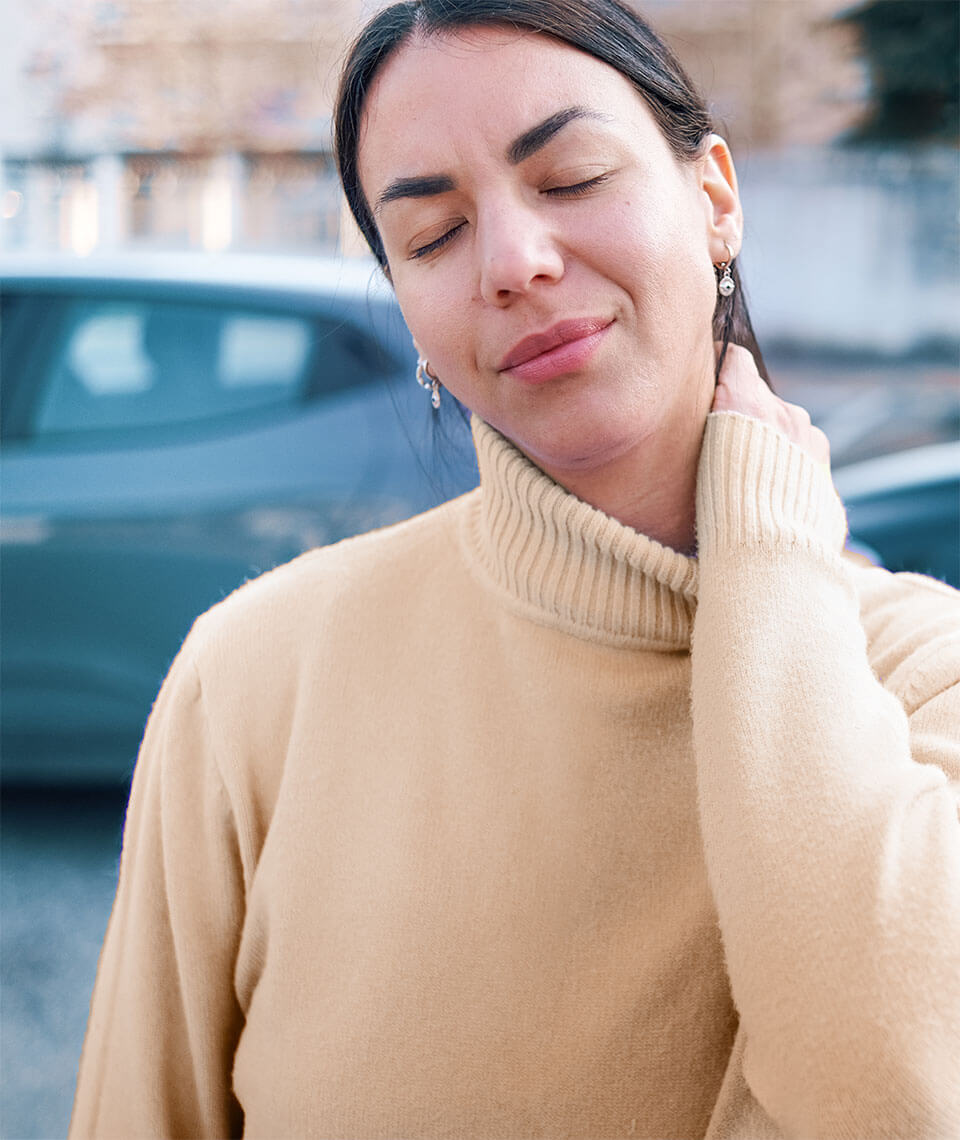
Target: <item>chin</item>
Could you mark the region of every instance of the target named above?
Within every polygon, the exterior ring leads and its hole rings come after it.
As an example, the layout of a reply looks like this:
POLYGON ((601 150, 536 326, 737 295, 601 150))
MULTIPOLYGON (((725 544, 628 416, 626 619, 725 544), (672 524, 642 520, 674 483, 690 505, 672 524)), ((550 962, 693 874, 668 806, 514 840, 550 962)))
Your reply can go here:
POLYGON ((627 429, 626 425, 632 422, 621 414, 588 419, 582 415, 568 415, 553 423, 539 421, 535 429, 513 433, 503 428, 498 429, 505 435, 538 466, 560 482, 564 473, 575 475, 596 471, 619 460, 645 442, 655 430, 654 424, 627 429))

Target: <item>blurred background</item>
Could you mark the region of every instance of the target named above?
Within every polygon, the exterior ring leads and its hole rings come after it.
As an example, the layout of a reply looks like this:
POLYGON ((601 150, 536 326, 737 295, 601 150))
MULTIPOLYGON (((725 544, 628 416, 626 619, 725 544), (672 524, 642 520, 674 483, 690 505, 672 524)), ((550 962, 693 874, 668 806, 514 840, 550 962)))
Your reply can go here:
MULTIPOLYGON (((313 546, 401 518, 470 486, 475 476, 463 426, 448 403, 439 433, 413 376, 414 356, 390 293, 380 285, 342 202, 331 155, 330 112, 338 64, 350 39, 378 4, 346 0, 4 0, 0 63, 0 348, 3 447, 2 594, 3 736, 0 1133, 4 1138, 65 1136, 93 976, 115 885, 126 790, 144 720, 162 677, 195 616, 246 579, 313 546)), ((740 268, 777 392, 805 406, 831 439, 835 471, 857 545, 876 561, 960 584, 960 479, 958 76, 960 5, 954 0, 645 0, 639 8, 669 41, 708 98, 736 157, 747 222, 740 268)))
MULTIPOLYGON (((83 256, 122 248, 361 254, 362 248, 344 212, 330 150, 330 111, 336 67, 346 44, 372 6, 355 0, 219 0, 40 0, 6 3, 0 59, 2 249, 55 250, 83 256)), ((957 5, 950 0, 880 0, 851 7, 840 0, 650 0, 642 8, 670 41, 705 92, 738 160, 749 222, 743 256, 760 332, 770 344, 903 354, 953 346, 957 305, 957 5)))

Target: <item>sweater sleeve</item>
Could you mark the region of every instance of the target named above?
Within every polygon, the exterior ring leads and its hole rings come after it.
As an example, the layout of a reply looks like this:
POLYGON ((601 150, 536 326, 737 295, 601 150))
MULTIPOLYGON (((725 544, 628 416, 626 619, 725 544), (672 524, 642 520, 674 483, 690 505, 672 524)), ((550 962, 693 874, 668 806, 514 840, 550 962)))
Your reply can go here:
POLYGON ((234 964, 243 916, 243 878, 234 818, 214 752, 198 673, 191 656, 189 638, 165 681, 149 719, 134 776, 124 832, 118 889, 98 967, 69 1133, 71 1139, 104 1138, 229 1137, 243 1133, 242 1113, 231 1092, 232 1063, 243 1020, 233 987, 234 964))
POLYGON ((920 619, 900 650, 899 689, 912 695, 906 702, 883 685, 871 669, 852 571, 841 555, 846 520, 827 471, 772 427, 735 412, 708 416, 698 480, 699 591, 692 650, 692 702, 700 816, 705 855, 745 1045, 742 1065, 749 1090, 776 1125, 789 1137, 926 1138, 960 1136, 960 683, 960 606, 953 590, 928 588, 941 605, 935 639, 920 619))

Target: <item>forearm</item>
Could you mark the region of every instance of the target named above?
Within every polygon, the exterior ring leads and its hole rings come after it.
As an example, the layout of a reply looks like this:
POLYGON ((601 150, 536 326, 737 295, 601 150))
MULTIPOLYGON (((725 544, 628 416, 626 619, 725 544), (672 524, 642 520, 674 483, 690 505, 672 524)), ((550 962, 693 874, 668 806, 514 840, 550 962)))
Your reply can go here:
MULTIPOLYGON (((943 767, 915 760, 906 711, 871 673, 854 587, 841 557, 842 517, 825 472, 772 428, 735 416, 710 417, 699 486, 700 581, 693 649, 693 709, 702 833, 736 1002, 747 1029, 745 1073, 755 1094, 775 1119, 796 1135, 930 1136, 960 1130, 960 839, 955 791, 943 767)), ((945 726, 952 720, 945 695, 936 714, 945 726)))

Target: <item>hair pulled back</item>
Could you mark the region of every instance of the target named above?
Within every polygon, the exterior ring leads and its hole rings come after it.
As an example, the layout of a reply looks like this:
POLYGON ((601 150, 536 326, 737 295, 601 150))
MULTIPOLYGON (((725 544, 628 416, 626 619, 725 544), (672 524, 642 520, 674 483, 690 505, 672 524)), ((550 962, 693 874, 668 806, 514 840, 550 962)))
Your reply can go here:
MULTIPOLYGON (((551 36, 604 62, 624 75, 641 94, 677 160, 694 161, 714 126, 706 104, 671 50, 636 12, 615 0, 402 0, 380 11, 368 22, 350 49, 342 72, 334 112, 334 145, 339 174, 351 212, 382 269, 388 270, 384 248, 358 175, 358 151, 365 99, 381 66, 399 47, 416 34, 427 36, 485 25, 505 26, 551 36)), ((718 296, 713 318, 713 338, 724 345, 717 364, 717 375, 730 342, 746 346, 755 356, 760 373, 769 385, 769 377, 753 331, 736 262, 731 269, 737 287, 730 297, 718 296)))

